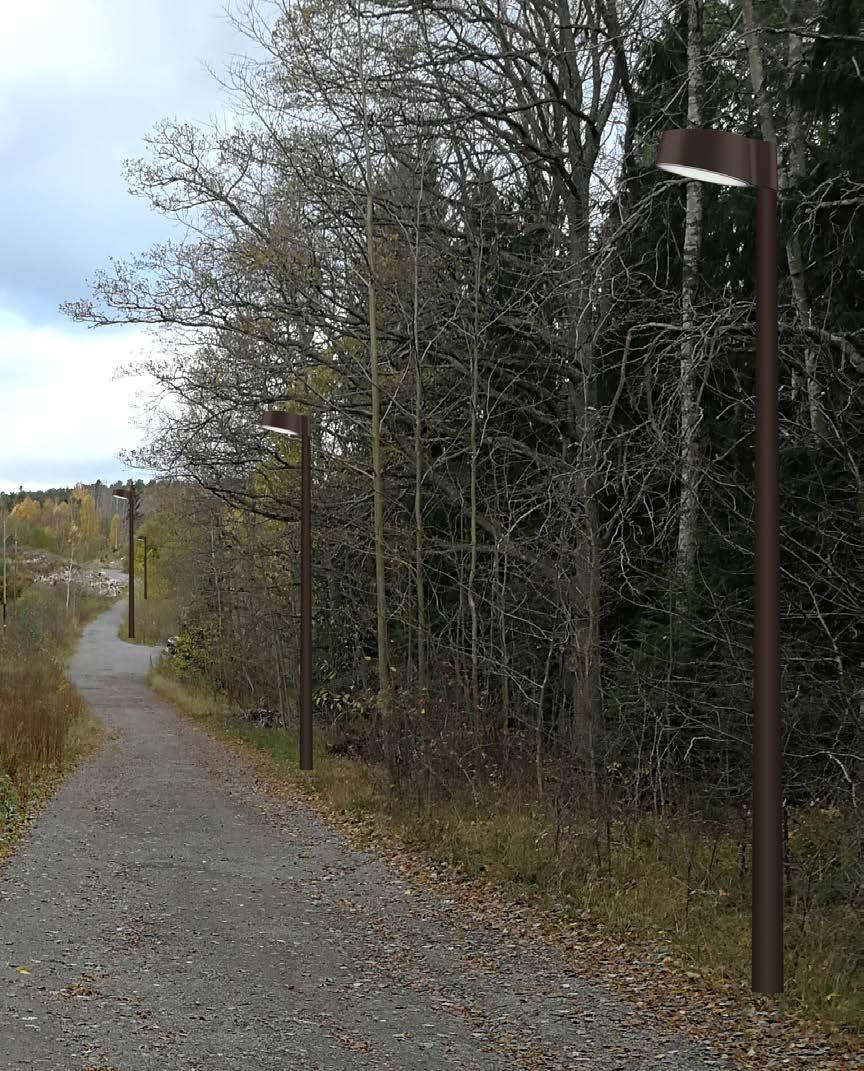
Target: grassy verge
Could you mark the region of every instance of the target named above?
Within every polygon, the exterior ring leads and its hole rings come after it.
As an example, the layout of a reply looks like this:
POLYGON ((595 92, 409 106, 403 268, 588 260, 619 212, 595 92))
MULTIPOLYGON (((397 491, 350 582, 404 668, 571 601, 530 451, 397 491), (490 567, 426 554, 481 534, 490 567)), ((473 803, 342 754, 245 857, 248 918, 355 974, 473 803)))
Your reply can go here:
POLYGON ((30 820, 48 800, 70 768, 98 744, 100 727, 66 677, 66 664, 84 624, 112 604, 110 598, 76 595, 67 611, 64 593, 36 585, 30 587, 16 604, 14 615, 0 637, 0 859, 9 855, 20 840, 30 820))
MULTIPOLYGON (((742 1004, 749 1001, 750 933, 749 871, 742 864, 740 840, 727 827, 701 825, 692 819, 618 818, 602 829, 594 822, 573 822, 557 832, 554 815, 512 786, 420 804, 395 799, 383 769, 328 753, 326 732, 316 733, 315 768, 309 775, 299 773, 297 736, 288 730, 258 728, 233 719, 224 701, 193 690, 161 672, 153 670, 150 683, 161 694, 226 741, 268 756, 281 779, 321 798, 333 810, 364 821, 372 839, 388 838, 465 878, 482 881, 512 900, 535 905, 562 929, 587 919, 612 942, 623 940, 638 946, 655 962, 674 962, 686 982, 737 993, 742 1004)), ((860 919, 842 897, 816 896, 819 868, 855 846, 854 816, 817 811, 794 816, 792 836, 810 869, 809 897, 796 896, 787 907, 787 985, 780 1009, 804 1017, 840 1044, 857 1043, 864 1024, 864 955, 860 919)))
MULTIPOLYGON (((138 593, 136 584, 135 620, 135 637, 130 640, 128 633, 128 611, 119 627, 119 636, 123 641, 150 646, 155 646, 163 643, 175 630, 176 611, 172 601, 162 597, 152 595, 146 600, 138 593)), ((128 600, 128 592, 122 597, 128 600)))
POLYGON ((228 706, 223 698, 192 688, 155 668, 150 671, 149 681, 154 690, 224 740, 249 746, 273 759, 289 782, 312 790, 337 810, 356 817, 376 817, 389 820, 392 816, 386 776, 383 770, 347 759, 331 755, 327 752, 327 735, 318 731, 316 735, 314 753, 314 770, 299 775, 299 751, 296 733, 282 728, 262 728, 242 722, 232 716, 228 706))

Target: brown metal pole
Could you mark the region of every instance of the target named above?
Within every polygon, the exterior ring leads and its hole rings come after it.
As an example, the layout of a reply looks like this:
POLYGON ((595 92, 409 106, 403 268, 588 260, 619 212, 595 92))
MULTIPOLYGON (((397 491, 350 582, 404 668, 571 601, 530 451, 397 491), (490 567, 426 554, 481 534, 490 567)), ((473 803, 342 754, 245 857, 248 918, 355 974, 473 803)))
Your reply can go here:
POLYGON ((780 688, 778 367, 777 338, 777 191, 757 186, 756 254, 756 576, 753 681, 752 779, 752 991, 775 995, 783 991, 784 958, 783 935, 783 868, 780 688))
POLYGON ((128 635, 130 639, 135 639, 135 599, 134 586, 135 572, 134 568, 135 562, 134 522, 135 518, 135 491, 133 483, 130 478, 128 492, 128 534, 129 538, 128 585, 129 589, 128 596, 128 635))
POLYGON ((301 619, 300 652, 300 765, 302 770, 313 769, 312 724, 312 568, 311 557, 312 551, 311 528, 311 451, 308 416, 302 418, 301 447, 301 619))

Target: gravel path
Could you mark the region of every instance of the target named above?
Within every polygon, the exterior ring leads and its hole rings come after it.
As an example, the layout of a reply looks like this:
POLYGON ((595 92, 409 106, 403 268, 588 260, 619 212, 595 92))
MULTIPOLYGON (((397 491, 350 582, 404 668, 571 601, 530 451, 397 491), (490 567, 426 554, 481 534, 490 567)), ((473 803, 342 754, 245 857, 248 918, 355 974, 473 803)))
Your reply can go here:
POLYGON ((689 1042, 640 1025, 636 1010, 601 987, 589 987, 548 954, 469 924, 453 903, 408 884, 374 854, 354 851, 306 807, 267 797, 250 784, 232 753, 185 720, 146 687, 146 673, 154 650, 117 640, 123 600, 87 628, 70 670, 73 680, 107 728, 106 743, 64 784, 0 879, 0 1069, 49 1068, 53 1071, 135 1071, 186 1069, 437 1071, 515 1071, 526 1068, 700 1071, 731 1064, 695 1050, 689 1042))

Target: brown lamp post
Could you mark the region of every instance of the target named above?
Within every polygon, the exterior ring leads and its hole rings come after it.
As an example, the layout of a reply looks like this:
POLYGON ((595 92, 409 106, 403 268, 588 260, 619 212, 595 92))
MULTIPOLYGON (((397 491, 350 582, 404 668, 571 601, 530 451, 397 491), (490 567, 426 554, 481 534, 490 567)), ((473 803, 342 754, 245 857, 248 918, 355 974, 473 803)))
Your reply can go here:
POLYGON ((756 544, 752 751, 752 991, 777 995, 783 991, 783 873, 779 610, 779 492, 777 306, 777 161, 775 144, 722 131, 682 128, 663 133, 656 166, 673 174, 718 184, 756 187, 756 544))
POLYGON ((136 494, 132 479, 129 479, 128 488, 117 487, 113 491, 113 497, 124 499, 128 502, 128 574, 129 578, 128 587, 128 635, 130 639, 135 639, 135 595, 134 591, 135 541, 134 531, 136 494))
POLYGON ((137 537, 143 544, 143 597, 145 601, 148 597, 148 538, 145 534, 137 537))
POLYGON ((300 695, 300 769, 306 771, 313 769, 312 677, 312 620, 311 507, 311 453, 308 416, 276 410, 267 410, 261 419, 261 427, 271 431, 289 436, 299 437, 301 445, 301 560, 300 695))

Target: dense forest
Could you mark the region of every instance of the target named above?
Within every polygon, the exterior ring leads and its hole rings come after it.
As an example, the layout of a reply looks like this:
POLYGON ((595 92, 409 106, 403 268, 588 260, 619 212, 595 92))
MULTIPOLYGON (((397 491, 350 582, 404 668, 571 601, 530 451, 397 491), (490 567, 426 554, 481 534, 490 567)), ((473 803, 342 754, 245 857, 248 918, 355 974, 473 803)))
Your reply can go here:
POLYGON ((340 746, 388 769, 394 794, 422 801, 499 791, 544 809, 557 844, 583 830, 599 872, 636 843, 628 833, 650 817, 659 835, 685 819, 716 853, 682 858, 688 911, 700 884, 710 914, 745 888, 750 762, 754 533, 754 192, 670 178, 654 166, 661 132, 679 126, 720 128, 777 143, 779 160, 782 681, 789 932, 810 933, 817 902, 842 940, 814 962, 830 987, 862 970, 864 946, 854 919, 864 903, 864 834, 858 799, 864 750, 864 314, 858 301, 864 276, 864 4, 859 0, 578 0, 249 3, 233 12, 258 58, 237 58, 224 80, 235 118, 231 128, 166 121, 148 135, 146 158, 128 163, 129 186, 158 212, 189 226, 185 241, 164 243, 96 274, 90 296, 65 306, 77 322, 151 324, 165 356, 142 367, 167 403, 154 409, 147 444, 127 460, 157 473, 144 526, 154 546, 153 581, 173 603, 185 677, 241 706, 273 706, 294 724, 297 671, 299 448, 258 426, 266 407, 308 413, 313 429, 315 715, 340 746), (733 844, 732 878, 712 878, 720 835, 733 844))

